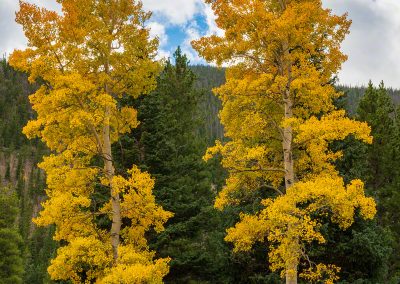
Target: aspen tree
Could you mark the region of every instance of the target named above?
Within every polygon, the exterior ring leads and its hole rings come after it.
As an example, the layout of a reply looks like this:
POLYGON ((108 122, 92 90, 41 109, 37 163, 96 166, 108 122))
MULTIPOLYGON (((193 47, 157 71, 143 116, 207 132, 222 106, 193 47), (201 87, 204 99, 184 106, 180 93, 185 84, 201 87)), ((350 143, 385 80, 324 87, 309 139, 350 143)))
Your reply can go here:
POLYGON ((30 138, 38 137, 45 142, 52 152, 40 165, 47 175, 47 199, 43 204, 43 209, 34 221, 39 227, 55 224, 56 228, 54 239, 63 243, 48 269, 52 280, 70 280, 75 283, 161 283, 164 275, 168 273, 168 259, 154 260, 154 252, 149 251, 144 234, 153 227, 157 231, 162 230, 165 222, 172 214, 158 206, 152 193, 154 182, 149 175, 134 166, 128 173, 116 174, 113 159, 112 146, 122 134, 129 132, 138 125, 136 110, 130 107, 120 107, 119 100, 127 95, 135 98, 154 89, 160 66, 154 59, 157 47, 157 40, 151 40, 144 23, 151 15, 142 10, 141 2, 133 0, 57 0, 63 9, 61 14, 21 1, 16 20, 22 26, 28 41, 28 49, 17 50, 11 55, 10 64, 18 69, 29 73, 29 81, 40 83, 40 88, 29 98, 38 117, 29 122, 23 131, 30 138))
POLYGON ((324 244, 326 238, 320 231, 322 224, 321 217, 328 217, 344 230, 352 224, 356 210, 366 219, 372 219, 376 212, 374 200, 365 196, 362 182, 356 179, 346 186, 332 163, 342 155, 330 150, 329 145, 332 141, 341 140, 350 135, 371 144, 370 127, 365 123, 357 122, 347 118, 344 111, 335 108, 333 100, 340 97, 331 82, 347 57, 340 52, 340 45, 349 31, 350 23, 346 15, 338 16, 323 8, 320 0, 206 0, 215 12, 217 25, 225 33, 221 36, 213 35, 194 41, 192 45, 206 61, 227 65, 227 83, 214 90, 221 100, 223 105, 220 116, 229 142, 223 143, 217 141, 216 146, 208 149, 205 160, 220 152, 222 156, 222 164, 229 172, 226 185, 217 198, 214 206, 222 210, 225 206, 238 204, 257 190, 274 190, 277 197, 262 200, 263 209, 255 214, 241 214, 241 221, 227 231, 226 240, 233 243, 235 251, 248 251, 255 242, 268 240, 270 250, 269 259, 272 271, 280 271, 288 284, 297 283, 298 275, 310 282, 324 281, 329 284, 338 279, 339 268, 331 264, 313 263, 307 253, 307 247, 312 243, 324 244))

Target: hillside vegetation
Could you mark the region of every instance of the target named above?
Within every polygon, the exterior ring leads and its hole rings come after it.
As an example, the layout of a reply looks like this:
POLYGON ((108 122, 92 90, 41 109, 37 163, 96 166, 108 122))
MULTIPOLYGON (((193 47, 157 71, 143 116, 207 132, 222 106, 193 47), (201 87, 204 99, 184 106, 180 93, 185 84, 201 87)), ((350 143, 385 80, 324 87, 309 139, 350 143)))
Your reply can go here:
MULTIPOLYGON (((224 184, 226 173, 219 165, 218 158, 208 163, 202 160, 205 151, 216 139, 224 140, 222 127, 217 117, 222 105, 210 90, 225 83, 224 69, 205 66, 188 66, 185 56, 178 52, 173 62, 167 64, 158 81, 157 89, 142 99, 124 102, 137 107, 141 124, 135 131, 123 137, 120 144, 115 145, 118 156, 117 172, 135 163, 152 175, 156 181, 154 190, 157 201, 166 209, 175 213, 174 217, 167 222, 165 231, 158 235, 151 233, 149 237, 150 246, 161 257, 172 257, 170 272, 164 280, 168 283, 280 283, 279 276, 268 270, 266 248, 259 242, 251 252, 233 253, 229 244, 224 241, 225 231, 239 220, 239 212, 253 212, 260 205, 250 199, 221 213, 213 208, 214 200, 224 184)), ((361 176, 366 179, 366 188, 369 195, 374 197, 378 204, 378 218, 372 222, 358 219, 343 232, 327 219, 322 230, 328 237, 325 247, 310 247, 313 257, 322 261, 326 259, 342 268, 340 275, 341 283, 397 283, 400 266, 398 238, 400 233, 399 213, 400 195, 400 185, 397 173, 400 169, 400 121, 396 110, 400 100, 400 95, 398 91, 370 85, 365 87, 337 87, 346 94, 337 102, 338 107, 344 107, 352 117, 367 122, 372 126, 373 144, 365 146, 350 137, 342 142, 334 142, 331 147, 342 150, 344 154, 336 166, 347 181, 361 176)), ((28 141, 21 133, 28 120, 35 117, 28 100, 28 95, 34 91, 35 85, 28 84, 26 75, 13 69, 4 59, 0 68, 0 129, 1 137, 0 168, 2 213, 0 218, 10 218, 0 224, 3 259, 1 271, 9 271, 12 280, 3 280, 10 276, 2 276, 2 283, 27 283, 31 284, 52 283, 46 271, 50 261, 59 245, 52 240, 53 227, 39 228, 30 221, 39 213, 41 203, 46 199, 44 191, 45 181, 44 173, 36 166, 43 154, 49 152, 43 144, 35 140, 28 141)), ((254 200, 263 198, 262 193, 255 193, 254 200)))

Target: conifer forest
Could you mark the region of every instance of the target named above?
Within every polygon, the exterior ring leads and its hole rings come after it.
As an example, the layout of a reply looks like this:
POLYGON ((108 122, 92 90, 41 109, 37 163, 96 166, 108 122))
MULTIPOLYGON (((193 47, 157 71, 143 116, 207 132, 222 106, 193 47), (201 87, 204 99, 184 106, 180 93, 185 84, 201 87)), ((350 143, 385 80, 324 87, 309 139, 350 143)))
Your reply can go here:
POLYGON ((337 14, 323 5, 321 0, 205 0, 221 32, 197 37, 190 44, 205 64, 192 64, 184 49, 178 46, 169 58, 158 56, 161 38, 152 36, 147 25, 153 15, 137 0, 47 0, 60 4, 61 11, 55 11, 21 0, 14 20, 23 30, 27 44, 0 60, 0 284, 158 284, 276 284, 285 283, 400 284, 400 91, 385 84, 385 77, 378 86, 367 80, 358 86, 341 84, 337 75, 348 58, 342 49, 343 42, 352 31, 352 22, 348 14, 337 14))

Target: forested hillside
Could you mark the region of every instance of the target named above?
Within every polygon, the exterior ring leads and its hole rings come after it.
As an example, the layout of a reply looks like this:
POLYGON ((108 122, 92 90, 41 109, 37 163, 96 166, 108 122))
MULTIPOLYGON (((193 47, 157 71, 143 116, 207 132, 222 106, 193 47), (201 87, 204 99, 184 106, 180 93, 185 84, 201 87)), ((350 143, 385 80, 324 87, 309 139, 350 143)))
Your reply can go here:
MULTIPOLYGON (((32 222, 32 217, 36 216, 40 209, 40 204, 44 199, 45 179, 43 173, 36 166, 47 149, 40 141, 29 141, 22 133, 22 128, 34 115, 27 96, 35 90, 35 86, 29 85, 26 74, 16 71, 3 59, 0 66, 0 109, 1 123, 0 127, 1 139, 0 168, 0 177, 2 186, 1 199, 2 217, 12 214, 12 227, 18 234, 22 241, 18 249, 21 261, 11 260, 9 265, 19 266, 14 280, 4 280, 4 283, 45 283, 48 278, 46 271, 50 257, 54 254, 55 244, 52 240, 52 228, 44 229, 37 229, 32 222)), ((6 260, 1 269, 2 273, 8 270, 6 260)), ((9 245, 2 240, 2 251, 9 245)), ((7 260, 8 256, 6 252, 2 257, 7 260)), ((6 274, 1 277, 7 279, 6 274)))
MULTIPOLYGON (((220 0, 186 1, 182 9, 169 10, 176 2, 130 0, 59 0, 47 3, 23 0, 4 7, 15 17, 15 23, 6 15, 9 26, 0 47, 14 50, 0 62, 0 284, 207 284, 399 284, 400 277, 400 91, 385 85, 385 80, 396 86, 396 79, 383 58, 374 57, 382 66, 371 65, 383 80, 378 86, 368 81, 372 69, 353 63, 368 62, 369 52, 360 52, 355 62, 341 48, 352 28, 351 11, 367 13, 357 5, 341 4, 331 10, 323 0, 220 0), (358 87, 340 85, 338 79, 352 83, 359 74, 366 84, 358 87), (7 38, 18 26, 25 36, 11 41, 7 38), (349 9, 349 13, 337 14, 337 7, 349 9), (191 66, 189 58, 205 64, 191 66), (161 54, 169 54, 170 58, 160 59, 161 54)), ((361 38, 356 32, 349 47, 360 46, 361 38)))
MULTIPOLYGON (((219 165, 218 159, 205 163, 202 158, 207 147, 213 144, 215 139, 223 139, 223 130, 217 116, 222 104, 212 95, 211 89, 225 83, 224 70, 206 66, 188 66, 186 58, 178 49, 173 60, 167 63, 157 82, 157 89, 141 99, 124 102, 137 107, 141 124, 134 132, 123 137, 120 144, 114 144, 117 154, 117 171, 121 171, 134 163, 151 174, 155 179, 155 199, 167 210, 176 213, 167 223, 165 231, 158 235, 152 233, 148 235, 150 247, 156 251, 159 257, 172 257, 170 272, 164 280, 168 283, 280 283, 279 276, 268 270, 266 248, 260 243, 250 252, 233 253, 230 245, 224 241, 225 231, 239 220, 239 212, 254 212, 259 205, 250 200, 223 212, 214 209, 213 204, 217 194, 223 186, 226 173, 219 165)), ((331 145, 334 149, 341 149, 345 155, 336 164, 347 181, 359 177, 366 178, 368 194, 374 197, 378 204, 378 216, 376 221, 363 221, 358 217, 353 225, 343 232, 327 219, 323 230, 329 238, 323 248, 317 246, 310 248, 315 259, 327 259, 341 267, 341 283, 398 283, 400 267, 398 239, 400 235, 399 213, 400 195, 400 181, 397 174, 400 170, 400 122, 396 110, 399 99, 399 92, 369 85, 361 88, 338 87, 345 91, 345 96, 338 100, 338 107, 345 107, 353 117, 367 122, 372 126, 373 144, 367 147, 351 138, 331 145)), ((0 66, 1 151, 0 155, 1 201, 1 238, 0 242, 3 262, 1 262, 2 283, 52 283, 46 271, 49 262, 54 256, 57 245, 52 239, 53 228, 39 228, 31 222, 31 218, 36 217, 40 209, 40 204, 44 199, 44 173, 35 166, 47 150, 40 142, 27 140, 21 133, 23 127, 35 114, 30 107, 28 96, 36 87, 28 84, 26 74, 13 70, 4 59, 0 66)))
MULTIPOLYGON (((353 116, 356 114, 358 105, 359 105, 360 101, 366 92, 368 86, 367 82, 365 86, 356 87, 352 87, 339 85, 338 89, 344 92, 346 96, 345 97, 346 110, 348 110, 349 114, 353 116)), ((396 105, 396 106, 400 104, 400 91, 390 88, 386 88, 386 92, 390 97, 394 105, 396 105)))

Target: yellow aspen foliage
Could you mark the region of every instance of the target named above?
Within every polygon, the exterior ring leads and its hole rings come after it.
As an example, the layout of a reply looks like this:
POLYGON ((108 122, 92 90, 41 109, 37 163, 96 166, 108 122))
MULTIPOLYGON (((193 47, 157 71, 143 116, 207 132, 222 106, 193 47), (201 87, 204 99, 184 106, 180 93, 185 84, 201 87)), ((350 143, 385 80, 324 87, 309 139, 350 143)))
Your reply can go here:
POLYGON ((112 144, 118 141, 120 136, 138 126, 136 109, 129 107, 121 107, 120 100, 128 96, 135 98, 154 89, 160 66, 154 59, 158 44, 156 39, 151 40, 144 24, 151 14, 143 11, 141 2, 134 0, 57 0, 63 9, 60 14, 20 0, 20 9, 15 19, 22 26, 28 41, 28 48, 24 50, 15 50, 10 58, 10 65, 28 73, 30 82, 36 82, 41 87, 29 98, 37 115, 36 119, 29 121, 23 131, 30 138, 40 138, 51 149, 51 154, 43 159, 39 166, 47 173, 47 200, 43 202, 43 208, 34 222, 40 226, 56 225, 54 239, 62 243, 48 270, 53 280, 69 280, 73 283, 161 283, 163 278, 168 272, 168 259, 155 259, 155 254, 149 250, 144 234, 150 230, 162 231, 165 221, 173 215, 156 204, 152 191, 154 183, 149 174, 142 172, 135 166, 127 173, 115 173, 112 144))
MULTIPOLYGON (((263 241, 266 237, 272 247, 269 256, 272 270, 279 270, 287 265, 286 261, 294 259, 297 261, 307 254, 306 247, 313 242, 324 244, 326 239, 319 231, 321 224, 317 218, 327 216, 342 229, 348 228, 352 224, 356 208, 359 209, 362 217, 368 219, 372 219, 376 212, 373 199, 364 196, 363 183, 359 180, 354 180, 350 185, 344 186, 342 178, 325 174, 306 181, 299 181, 289 188, 285 194, 273 199, 263 200, 264 208, 256 215, 242 215, 241 220, 235 227, 228 230, 227 241, 234 242, 234 251, 248 251, 256 241, 263 241), (298 242, 292 242, 294 238, 298 242)), ((301 275, 307 277, 313 271, 308 268, 309 272, 303 271, 301 275)))
POLYGON ((207 160, 216 154, 221 154, 223 167, 227 169, 229 174, 225 186, 216 199, 215 208, 222 209, 227 206, 237 205, 253 197, 255 191, 274 191, 276 196, 262 201, 262 209, 254 215, 241 214, 241 221, 227 231, 226 240, 234 244, 235 251, 250 250, 255 242, 268 240, 269 246, 269 258, 271 269, 280 271, 287 283, 297 283, 298 275, 310 283, 319 282, 332 283, 337 280, 340 268, 331 264, 313 263, 307 254, 307 247, 312 243, 325 244, 325 237, 320 231, 322 219, 329 217, 331 221, 346 230, 353 222, 357 211, 366 219, 372 219, 376 212, 374 200, 365 196, 362 182, 357 179, 346 186, 334 166, 334 162, 341 157, 341 153, 332 151, 329 146, 331 142, 342 140, 351 135, 366 143, 371 143, 370 128, 367 124, 347 118, 344 111, 336 109, 333 101, 343 95, 333 87, 334 77, 347 57, 340 51, 340 45, 349 31, 350 23, 346 15, 338 16, 323 7, 321 0, 205 0, 211 5, 216 17, 216 23, 223 32, 221 36, 211 35, 192 42, 193 47, 209 62, 227 66, 226 83, 213 91, 223 101, 220 115, 228 142, 216 142, 215 146, 208 149, 203 159, 207 160))

